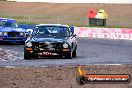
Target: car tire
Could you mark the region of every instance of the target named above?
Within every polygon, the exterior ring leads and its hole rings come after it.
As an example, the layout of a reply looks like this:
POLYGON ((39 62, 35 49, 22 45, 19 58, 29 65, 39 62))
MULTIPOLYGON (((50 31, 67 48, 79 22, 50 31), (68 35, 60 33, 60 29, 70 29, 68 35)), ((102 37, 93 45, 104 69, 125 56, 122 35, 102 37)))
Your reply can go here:
POLYGON ((32 55, 27 52, 28 51, 24 49, 24 59, 26 60, 30 60, 32 57, 32 55))
POLYGON ((77 55, 77 47, 76 47, 72 54, 73 57, 76 57, 77 55))
POLYGON ((65 56, 66 59, 71 59, 72 57, 72 52, 70 52, 66 55, 65 56))

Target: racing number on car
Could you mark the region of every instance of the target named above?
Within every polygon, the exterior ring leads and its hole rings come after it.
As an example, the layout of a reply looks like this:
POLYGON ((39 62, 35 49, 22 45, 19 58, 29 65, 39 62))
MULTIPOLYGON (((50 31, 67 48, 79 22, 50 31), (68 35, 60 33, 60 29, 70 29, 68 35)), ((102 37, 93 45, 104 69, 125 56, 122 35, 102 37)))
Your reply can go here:
POLYGON ((48 52, 43 52, 43 55, 52 55, 52 53, 48 52))

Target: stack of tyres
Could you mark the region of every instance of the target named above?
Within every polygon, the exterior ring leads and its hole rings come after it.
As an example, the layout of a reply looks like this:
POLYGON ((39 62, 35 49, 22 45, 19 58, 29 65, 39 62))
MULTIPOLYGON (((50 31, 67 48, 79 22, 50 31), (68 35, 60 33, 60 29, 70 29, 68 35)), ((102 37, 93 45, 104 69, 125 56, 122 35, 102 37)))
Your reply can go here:
POLYGON ((89 22, 89 26, 106 26, 106 19, 108 18, 108 14, 103 10, 99 10, 98 13, 94 10, 91 10, 88 14, 89 22))
POLYGON ((95 26, 106 26, 106 19, 97 19, 97 25, 95 26))
POLYGON ((97 24, 97 26, 106 26, 106 19, 108 18, 108 14, 103 10, 99 10, 96 16, 96 19, 98 19, 97 24))
POLYGON ((97 14, 96 10, 91 10, 88 14, 89 22, 89 26, 97 26, 97 19, 95 18, 97 14))

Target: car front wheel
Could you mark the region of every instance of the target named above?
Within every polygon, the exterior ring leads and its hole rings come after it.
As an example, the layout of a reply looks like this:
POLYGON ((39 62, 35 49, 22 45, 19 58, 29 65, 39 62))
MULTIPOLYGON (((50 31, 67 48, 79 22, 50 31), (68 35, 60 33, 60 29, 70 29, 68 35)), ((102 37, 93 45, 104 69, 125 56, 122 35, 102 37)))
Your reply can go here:
POLYGON ((76 47, 72 54, 73 57, 76 57, 77 55, 77 47, 76 47))
POLYGON ((26 49, 24 49, 24 59, 26 60, 30 60, 32 56, 29 52, 28 53, 26 49))
POLYGON ((66 59, 71 59, 72 57, 72 52, 70 52, 66 55, 65 56, 66 59))

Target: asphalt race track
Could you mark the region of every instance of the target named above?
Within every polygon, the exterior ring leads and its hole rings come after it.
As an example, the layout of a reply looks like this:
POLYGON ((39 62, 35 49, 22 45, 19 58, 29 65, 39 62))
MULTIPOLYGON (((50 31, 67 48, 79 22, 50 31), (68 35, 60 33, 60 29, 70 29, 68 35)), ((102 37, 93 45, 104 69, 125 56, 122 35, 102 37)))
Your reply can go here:
POLYGON ((8 58, 10 59, 4 60, 0 59, 0 66, 52 66, 56 65, 60 66, 71 65, 77 65, 98 64, 132 64, 132 41, 126 40, 118 40, 100 39, 94 39, 82 38, 78 38, 78 56, 76 58, 70 59, 52 58, 37 59, 29 60, 24 60, 23 57, 23 45, 13 45, 15 44, 7 45, 0 45, 0 48, 8 50, 8 53, 11 53, 15 55, 11 57, 8 58))

